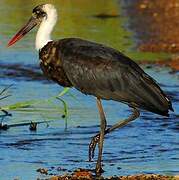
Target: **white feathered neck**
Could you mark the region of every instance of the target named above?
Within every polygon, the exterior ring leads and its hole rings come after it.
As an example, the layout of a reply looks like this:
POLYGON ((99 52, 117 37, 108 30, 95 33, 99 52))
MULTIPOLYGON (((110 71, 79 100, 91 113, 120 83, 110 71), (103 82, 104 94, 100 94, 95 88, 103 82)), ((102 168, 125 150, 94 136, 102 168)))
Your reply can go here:
POLYGON ((49 41, 53 41, 51 39, 51 33, 55 24, 56 24, 57 18, 57 12, 54 6, 50 4, 46 4, 43 6, 43 10, 47 13, 47 17, 44 17, 44 18, 41 23, 36 36, 36 40, 35 45, 37 50, 39 50, 45 46, 49 41))

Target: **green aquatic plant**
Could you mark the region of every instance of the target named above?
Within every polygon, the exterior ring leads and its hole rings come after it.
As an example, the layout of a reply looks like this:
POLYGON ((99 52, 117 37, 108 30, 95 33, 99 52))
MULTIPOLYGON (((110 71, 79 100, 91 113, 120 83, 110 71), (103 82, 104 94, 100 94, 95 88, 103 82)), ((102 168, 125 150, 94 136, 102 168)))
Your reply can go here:
MULTIPOLYGON (((17 102, 13 104, 1 106, 0 109, 3 113, 2 118, 3 121, 4 117, 12 115, 8 112, 10 111, 14 111, 29 112, 35 112, 35 111, 39 113, 39 115, 41 115, 44 120, 44 123, 47 122, 45 123, 50 122, 45 120, 46 118, 41 114, 41 110, 36 108, 38 105, 43 104, 50 105, 48 104, 53 104, 55 100, 59 100, 62 103, 63 107, 64 108, 57 107, 56 105, 57 110, 62 113, 62 117, 65 121, 65 129, 67 129, 68 112, 68 108, 67 104, 61 97, 65 95, 69 90, 71 88, 65 88, 57 95, 46 99, 32 100, 25 101, 19 102, 17 102)), ((7 97, 11 96, 7 91, 12 85, 9 86, 3 89, 0 93, 0 100, 3 99, 7 98, 7 97)))
POLYGON ((67 126, 68 112, 68 108, 67 104, 62 98, 56 97, 56 99, 60 100, 62 103, 64 107, 64 115, 62 115, 62 118, 66 119, 65 120, 65 130, 67 130, 67 126))

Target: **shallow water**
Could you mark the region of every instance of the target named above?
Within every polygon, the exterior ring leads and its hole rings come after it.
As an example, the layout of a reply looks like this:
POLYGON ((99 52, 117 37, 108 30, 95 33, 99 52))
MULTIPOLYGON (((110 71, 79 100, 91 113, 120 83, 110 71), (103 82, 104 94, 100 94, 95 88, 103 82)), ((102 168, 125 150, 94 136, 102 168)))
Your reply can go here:
MULTIPOLYGON (((23 180, 33 180, 39 177, 47 177, 35 172, 39 167, 48 168, 52 174, 63 174, 78 168, 85 168, 94 169, 96 160, 96 155, 93 162, 88 162, 88 146, 91 137, 95 135, 99 129, 99 119, 94 97, 84 95, 72 88, 69 93, 62 98, 68 103, 69 110, 68 129, 66 133, 64 130, 64 121, 62 118, 63 111, 62 104, 57 101, 50 103, 46 103, 42 102, 26 110, 12 111, 12 117, 4 118, 5 123, 12 124, 22 122, 49 120, 55 120, 49 123, 48 129, 45 123, 38 125, 38 132, 30 132, 28 127, 17 127, 11 128, 7 131, 0 131, 0 169, 1 179, 8 180, 18 177, 23 180)), ((104 147, 104 176, 136 174, 137 173, 156 173, 173 175, 179 173, 179 104, 179 74, 171 72, 172 69, 146 65, 142 67, 160 83, 162 88, 168 93, 172 100, 175 111, 170 118, 166 118, 143 111, 140 118, 127 126, 106 136, 104 147)), ((29 1, 25 3, 19 0, 13 1, 7 0, 1 2, 0 21, 1 36, 0 57, 0 87, 3 88, 10 84, 14 84, 9 90, 12 96, 1 101, 1 106, 27 100, 42 99, 47 99, 58 94, 63 88, 46 80, 39 69, 38 62, 38 55, 34 48, 34 33, 31 33, 16 45, 9 49, 5 47, 7 41, 27 20, 33 6, 43 1, 29 1)), ((153 59, 160 57, 168 58, 168 54, 154 53, 142 53, 137 50, 137 39, 130 27, 126 27, 126 24, 130 24, 130 18, 124 12, 123 6, 131 5, 129 0, 127 4, 123 1, 119 2, 115 0, 109 1, 101 0, 92 2, 79 0, 71 1, 58 0, 53 2, 61 13, 61 19, 55 29, 54 34, 54 38, 69 37, 81 37, 104 43, 110 45, 139 60, 148 58, 153 59), (96 18, 96 15, 106 13, 118 17, 108 18, 96 18)), ((109 101, 103 101, 108 123, 110 125, 128 116, 130 112, 128 107, 120 103, 109 101)))

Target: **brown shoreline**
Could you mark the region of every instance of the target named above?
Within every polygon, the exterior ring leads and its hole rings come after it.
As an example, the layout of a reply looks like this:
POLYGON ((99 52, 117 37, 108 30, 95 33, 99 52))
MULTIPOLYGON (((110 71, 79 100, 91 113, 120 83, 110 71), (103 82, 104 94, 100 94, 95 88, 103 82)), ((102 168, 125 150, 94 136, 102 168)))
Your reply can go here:
POLYGON ((74 174, 76 175, 69 175, 57 176, 53 176, 47 180, 93 180, 97 179, 104 180, 179 180, 179 176, 169 176, 153 174, 140 174, 136 175, 122 176, 115 176, 106 178, 102 177, 96 178, 98 177, 92 177, 88 175, 87 176, 83 175, 78 176, 78 175, 74 174))
MULTIPOLYGON (((98 177, 94 176, 94 174, 90 171, 86 169, 78 169, 73 172, 69 174, 59 175, 52 175, 51 177, 43 179, 36 179, 39 180, 94 180, 98 179, 103 180, 179 180, 179 175, 173 176, 166 175, 152 174, 139 174, 124 176, 118 176, 104 177, 102 176, 98 177)), ((40 174, 48 175, 48 170, 45 170, 46 173, 39 171, 38 172, 42 173, 40 174)), ((44 170, 43 167, 42 170, 44 170)))

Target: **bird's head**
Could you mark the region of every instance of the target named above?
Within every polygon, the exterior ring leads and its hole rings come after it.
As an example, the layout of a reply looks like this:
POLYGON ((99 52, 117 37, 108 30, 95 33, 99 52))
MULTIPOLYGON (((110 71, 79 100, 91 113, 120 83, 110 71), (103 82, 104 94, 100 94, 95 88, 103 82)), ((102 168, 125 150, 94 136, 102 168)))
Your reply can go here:
POLYGON ((9 41, 8 46, 8 47, 14 44, 24 36, 31 30, 36 26, 40 24, 44 21, 48 20, 48 17, 52 14, 56 14, 56 10, 54 6, 51 4, 42 4, 37 6, 33 9, 31 18, 28 21, 23 28, 20 29, 13 38, 9 41))

